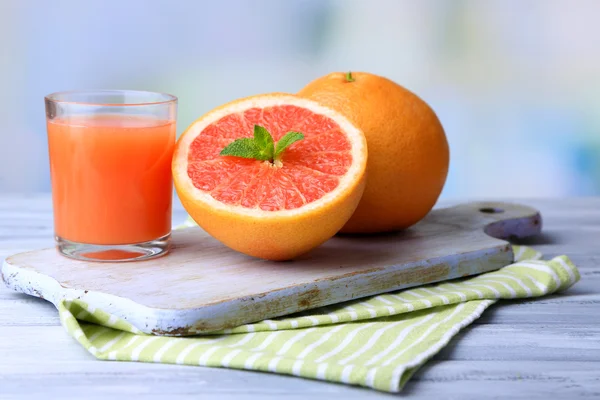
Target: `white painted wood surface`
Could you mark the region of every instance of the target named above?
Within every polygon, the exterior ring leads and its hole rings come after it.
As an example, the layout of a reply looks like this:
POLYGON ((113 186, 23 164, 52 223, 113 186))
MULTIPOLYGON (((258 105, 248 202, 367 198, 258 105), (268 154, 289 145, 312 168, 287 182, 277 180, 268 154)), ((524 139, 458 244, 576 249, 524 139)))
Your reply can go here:
MULTIPOLYGON (((585 399, 600 398, 600 197, 563 200, 517 200, 539 209, 544 217, 544 234, 526 242, 549 256, 567 253, 580 269, 583 280, 563 294, 536 300, 503 302, 488 309, 480 319, 460 334, 439 355, 416 374, 399 397, 414 399, 585 399)), ((0 285, 0 399, 116 399, 123 398, 176 399, 271 399, 392 398, 392 396, 365 389, 263 373, 170 365, 97 361, 63 331, 53 305, 43 300, 13 292, 0 285)), ((52 245, 52 223, 49 195, 33 196, 0 196, 0 260, 11 254, 52 245)), ((183 221, 184 213, 179 209, 175 214, 175 221, 183 221)))
POLYGON ((508 242, 490 237, 524 237, 539 233, 541 222, 538 210, 519 204, 476 202, 432 211, 423 221, 405 232, 381 235, 335 237, 308 254, 289 262, 274 262, 252 258, 231 250, 196 227, 173 232, 171 253, 157 259, 125 264, 119 263, 82 262, 61 256, 54 248, 17 254, 7 258, 2 267, 2 277, 7 286, 18 292, 43 298, 57 305, 63 299, 80 299, 94 307, 126 320, 145 333, 161 335, 190 335, 235 327, 243 324, 290 314, 309 309, 414 286, 486 272, 510 264, 514 258, 508 242))

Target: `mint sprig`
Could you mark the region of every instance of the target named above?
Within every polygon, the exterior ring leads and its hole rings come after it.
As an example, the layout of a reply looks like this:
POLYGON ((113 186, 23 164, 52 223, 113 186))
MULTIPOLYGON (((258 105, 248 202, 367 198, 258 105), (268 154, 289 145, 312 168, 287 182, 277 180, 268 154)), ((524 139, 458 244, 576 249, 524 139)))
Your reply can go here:
POLYGON ((303 133, 292 131, 283 136, 275 145, 273 138, 266 128, 258 125, 254 125, 254 138, 243 138, 235 140, 224 148, 219 154, 223 156, 235 156, 273 162, 279 160, 284 150, 297 141, 304 139, 303 133))
POLYGON ((261 155, 266 158, 260 158, 264 160, 272 159, 274 154, 274 141, 271 135, 266 128, 258 125, 254 125, 254 139, 255 145, 260 149, 261 155))
POLYGON ((277 143, 275 149, 275 156, 274 154, 275 159, 278 159, 284 150, 294 143, 300 140, 304 139, 304 135, 299 132, 291 131, 282 137, 277 143))

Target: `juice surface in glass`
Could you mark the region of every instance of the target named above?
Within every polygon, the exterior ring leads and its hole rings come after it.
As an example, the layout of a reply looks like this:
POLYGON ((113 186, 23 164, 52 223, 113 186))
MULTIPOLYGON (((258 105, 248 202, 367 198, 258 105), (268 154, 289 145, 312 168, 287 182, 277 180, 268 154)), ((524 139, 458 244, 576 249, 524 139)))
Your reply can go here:
POLYGON ((169 234, 171 229, 172 182, 171 163, 176 136, 175 121, 165 120, 150 116, 137 116, 122 114, 94 114, 54 118, 47 122, 54 211, 55 234, 60 238, 75 242, 102 245, 115 245, 139 243, 153 240, 169 234))

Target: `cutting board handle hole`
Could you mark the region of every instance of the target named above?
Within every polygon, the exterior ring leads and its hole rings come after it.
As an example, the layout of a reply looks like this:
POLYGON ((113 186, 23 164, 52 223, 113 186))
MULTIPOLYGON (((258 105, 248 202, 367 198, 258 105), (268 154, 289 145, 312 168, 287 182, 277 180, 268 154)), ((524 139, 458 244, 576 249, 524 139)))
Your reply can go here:
POLYGON ((480 208, 479 211, 483 213, 490 214, 494 214, 503 213, 504 211, 503 209, 490 207, 486 207, 484 208, 480 208))

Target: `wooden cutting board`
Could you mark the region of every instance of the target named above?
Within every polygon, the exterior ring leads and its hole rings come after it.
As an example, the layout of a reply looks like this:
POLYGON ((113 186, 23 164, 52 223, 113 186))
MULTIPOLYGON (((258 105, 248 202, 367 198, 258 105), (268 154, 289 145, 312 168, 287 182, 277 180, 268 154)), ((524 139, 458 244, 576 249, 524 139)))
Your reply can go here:
POLYGON ((228 249, 198 228, 189 228, 173 232, 173 249, 168 255, 152 260, 128 263, 98 263, 77 261, 61 256, 52 248, 13 255, 5 260, 2 269, 2 277, 7 286, 16 291, 43 298, 56 304, 63 299, 80 299, 93 306, 127 320, 143 332, 161 335, 190 335, 217 330, 394 290, 472 275, 500 268, 514 261, 511 246, 502 239, 528 237, 541 231, 541 216, 536 210, 522 205, 503 203, 470 203, 450 208, 434 210, 421 222, 404 232, 372 236, 343 236, 335 237, 307 255, 290 262, 272 262, 251 258, 228 249))

